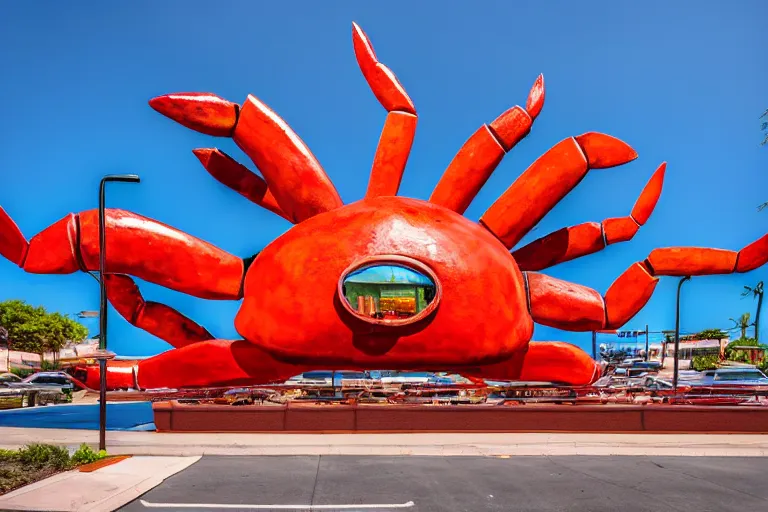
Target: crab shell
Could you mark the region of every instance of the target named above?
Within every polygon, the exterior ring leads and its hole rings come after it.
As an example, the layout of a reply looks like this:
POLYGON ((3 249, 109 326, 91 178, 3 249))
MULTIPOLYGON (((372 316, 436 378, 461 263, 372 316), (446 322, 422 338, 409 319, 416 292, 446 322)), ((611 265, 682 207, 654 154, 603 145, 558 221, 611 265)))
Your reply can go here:
POLYGON ((244 300, 234 323, 240 335, 282 360, 294 363, 369 365, 384 362, 392 369, 425 364, 436 367, 492 363, 509 357, 512 353, 526 348, 533 331, 533 321, 529 313, 524 279, 514 259, 504 246, 485 228, 448 209, 420 200, 390 196, 363 200, 314 217, 292 228, 265 248, 249 267, 244 284, 244 300), (437 289, 436 297, 425 310, 411 319, 395 321, 364 319, 354 313, 340 293, 340 284, 348 273, 363 265, 396 263, 432 277, 437 289))

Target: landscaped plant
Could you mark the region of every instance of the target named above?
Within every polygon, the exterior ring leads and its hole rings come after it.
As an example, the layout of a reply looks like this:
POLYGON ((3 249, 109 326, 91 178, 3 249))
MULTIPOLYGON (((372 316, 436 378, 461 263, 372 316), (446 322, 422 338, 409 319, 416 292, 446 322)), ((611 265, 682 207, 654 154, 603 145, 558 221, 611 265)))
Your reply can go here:
POLYGON ((71 459, 70 459, 73 465, 79 465, 91 463, 104 458, 107 456, 106 451, 102 450, 95 452, 91 447, 84 443, 72 454, 71 459))
POLYGON ((94 452, 88 445, 84 444, 70 456, 66 448, 43 444, 32 444, 18 450, 0 450, 0 495, 17 488, 48 477, 56 473, 105 458, 107 455, 105 451, 94 452))
POLYGON ((695 335, 695 339, 700 340, 721 340, 729 337, 728 333, 720 329, 707 329, 700 332, 695 335))
POLYGON ((768 345, 762 344, 753 338, 740 338, 742 339, 735 340, 729 343, 725 348, 725 358, 728 360, 738 362, 749 363, 750 361, 749 354, 745 351, 739 351, 733 348, 735 347, 742 346, 751 346, 764 348, 768 349, 768 345))
POLYGON ((11 373, 12 373, 18 376, 23 379, 35 373, 35 370, 30 368, 18 368, 14 367, 10 369, 11 373))
POLYGON ((719 367, 719 360, 718 356, 712 355, 704 355, 702 356, 694 356, 691 362, 693 369, 697 371, 702 371, 716 369, 719 367))

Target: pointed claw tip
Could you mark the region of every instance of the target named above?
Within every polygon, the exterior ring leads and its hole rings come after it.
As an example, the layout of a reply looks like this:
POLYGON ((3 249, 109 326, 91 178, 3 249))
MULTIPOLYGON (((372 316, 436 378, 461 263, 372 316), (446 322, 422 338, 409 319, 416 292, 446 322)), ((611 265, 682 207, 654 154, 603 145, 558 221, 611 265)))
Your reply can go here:
POLYGON ((533 120, 541 113, 545 99, 545 87, 543 74, 540 74, 535 81, 529 93, 526 103, 526 109, 533 120))
POLYGON ((160 96, 150 99, 149 104, 153 109, 169 118, 174 120, 186 127, 205 134, 216 136, 230 136, 237 122, 239 108, 237 104, 230 102, 211 93, 175 93, 160 96))
POLYGON ((207 168, 212 155, 215 149, 211 148, 197 148, 192 150, 193 154, 196 156, 203 166, 207 168))
POLYGON ((588 132, 575 138, 587 158, 589 168, 594 169, 609 168, 627 163, 637 158, 638 154, 630 145, 615 137, 597 132, 588 132))
POLYGON ((631 216, 640 227, 647 222, 655 208, 662 192, 664 176, 667 162, 663 162, 654 172, 652 176, 645 186, 632 209, 631 216))
POLYGON ((361 67, 375 65, 378 61, 376 54, 367 35, 357 23, 353 22, 353 29, 352 33, 353 39, 353 46, 356 56, 361 67))

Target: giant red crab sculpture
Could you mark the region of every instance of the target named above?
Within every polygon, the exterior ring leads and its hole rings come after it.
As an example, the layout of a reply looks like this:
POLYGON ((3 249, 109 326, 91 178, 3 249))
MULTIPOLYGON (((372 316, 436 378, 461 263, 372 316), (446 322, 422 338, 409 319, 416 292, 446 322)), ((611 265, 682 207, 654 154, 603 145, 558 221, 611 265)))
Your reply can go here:
MULTIPOLYGON (((629 321, 648 301, 660 276, 716 274, 751 271, 768 261, 768 234, 738 252, 707 248, 666 248, 653 250, 645 261, 632 264, 604 294, 536 272, 630 239, 648 219, 660 196, 665 169, 662 163, 645 187, 629 216, 563 228, 510 253, 519 241, 592 169, 618 166, 636 158, 635 150, 620 140, 597 132, 562 140, 527 168, 475 224, 462 215, 504 156, 529 132, 545 101, 543 76, 537 77, 524 108, 515 106, 475 132, 454 157, 428 201, 396 197, 418 122, 414 105, 390 69, 379 62, 367 36, 353 24, 354 52, 367 83, 388 113, 376 153, 365 199, 346 206, 308 147, 278 115, 252 95, 241 106, 208 93, 178 93, 152 98, 151 107, 189 128, 214 136, 232 137, 262 173, 263 179, 215 148, 193 151, 212 176, 252 201, 297 224, 247 261, 159 222, 127 211, 108 209, 106 278, 109 301, 131 323, 170 343, 175 348, 127 367, 109 364, 108 386, 144 388, 255 384, 283 380, 310 368, 451 370, 482 378, 590 383, 600 374, 595 362, 576 346, 558 342, 531 342, 534 322, 571 331, 615 329, 629 321), (359 296, 357 306, 345 295, 347 278, 376 267, 400 268, 424 278, 431 287, 429 303, 409 317, 381 315, 368 297, 359 296), (145 301, 129 275, 201 298, 217 300, 244 300, 234 322, 242 341, 221 340, 167 305, 145 301)), ((97 211, 70 214, 27 241, 5 211, 0 208, 0 253, 28 272, 61 274, 98 269, 97 211)))

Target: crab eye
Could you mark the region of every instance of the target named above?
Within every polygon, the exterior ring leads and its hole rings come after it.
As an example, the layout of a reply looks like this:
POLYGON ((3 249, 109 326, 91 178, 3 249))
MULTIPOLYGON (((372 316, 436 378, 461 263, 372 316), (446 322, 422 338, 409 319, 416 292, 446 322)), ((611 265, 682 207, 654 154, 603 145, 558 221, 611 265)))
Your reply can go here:
POLYGON ((400 256, 386 258, 379 258, 356 265, 346 271, 339 280, 339 294, 345 308, 357 317, 374 324, 401 325, 415 322, 430 314, 436 308, 440 298, 440 288, 438 280, 432 271, 420 262, 400 256))

